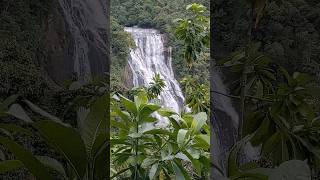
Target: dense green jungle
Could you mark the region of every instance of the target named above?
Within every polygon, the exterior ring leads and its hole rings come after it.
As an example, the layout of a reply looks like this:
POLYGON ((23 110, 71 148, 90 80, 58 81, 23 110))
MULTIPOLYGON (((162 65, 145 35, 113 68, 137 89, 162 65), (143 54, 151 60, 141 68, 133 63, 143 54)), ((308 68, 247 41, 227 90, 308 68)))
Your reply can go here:
POLYGON ((87 28, 83 25, 102 19, 97 15, 100 5, 89 6, 90 1, 73 2, 49 0, 45 1, 1 0, 0 5, 0 120, 0 179, 9 180, 25 179, 30 180, 70 179, 74 180, 131 179, 161 179, 274 180, 316 180, 320 178, 320 36, 320 3, 315 0, 218 0, 209 2, 204 0, 118 0, 108 1, 106 11, 110 11, 110 27, 102 30, 100 26, 90 33, 90 28, 77 32, 75 27, 87 28), (172 49, 170 55, 164 55, 165 61, 171 55, 173 74, 180 87, 184 98, 183 105, 187 107, 178 112, 163 106, 157 101, 169 93, 167 79, 161 74, 155 73, 148 85, 133 86, 134 72, 129 72, 129 62, 133 60, 132 50, 139 49, 134 38, 124 27, 143 29, 145 33, 155 28, 157 35, 150 38, 163 42, 164 48, 172 49), (87 48, 91 69, 93 76, 86 84, 80 80, 81 73, 73 69, 76 63, 70 55, 73 49, 87 48), (98 61, 101 56, 93 56, 102 48, 93 46, 102 42, 92 40, 97 36, 106 38, 111 57, 110 68, 98 61), (237 123, 231 118, 229 107, 221 106, 224 100, 235 109, 237 123), (168 121, 164 128, 155 124, 164 119, 168 121), (87 46, 76 46, 82 43, 80 36, 89 42, 87 46), (101 73, 99 67, 104 66, 105 73, 101 73), (81 19, 92 14, 92 19, 81 19), (224 97, 222 101, 215 97, 224 97), (248 147, 255 150, 248 151, 248 147))

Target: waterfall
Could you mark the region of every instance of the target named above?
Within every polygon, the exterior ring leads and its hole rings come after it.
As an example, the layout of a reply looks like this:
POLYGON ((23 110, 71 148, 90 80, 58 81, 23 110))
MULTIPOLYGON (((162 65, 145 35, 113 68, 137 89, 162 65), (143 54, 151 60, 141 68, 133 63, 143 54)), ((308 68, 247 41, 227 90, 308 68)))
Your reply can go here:
MULTIPOLYGON (((224 83, 222 77, 222 73, 215 68, 212 69, 210 78, 211 82, 211 110, 212 108, 211 117, 211 138, 211 146, 212 162, 223 170, 226 170, 225 163, 225 159, 228 152, 232 146, 236 141, 238 124, 239 122, 239 117, 235 107, 234 106, 231 98, 223 95, 224 94, 226 95, 230 93, 227 87, 224 83)), ((213 176, 222 175, 214 170, 211 171, 213 176)))
POLYGON ((174 76, 173 70, 171 64, 171 48, 165 48, 164 43, 165 36, 158 31, 154 29, 146 29, 131 27, 126 27, 125 31, 131 34, 136 44, 136 48, 131 50, 129 59, 128 63, 130 68, 132 72, 133 78, 132 80, 135 87, 144 86, 148 86, 155 74, 160 74, 160 76, 165 82, 165 87, 158 98, 161 104, 165 107, 170 108, 176 112, 180 112, 183 107, 184 97, 177 81, 174 76))
POLYGON ((58 0, 60 7, 64 17, 65 23, 69 32, 70 37, 71 41, 70 53, 73 57, 69 61, 73 60, 73 70, 76 74, 79 82, 85 83, 91 80, 93 74, 101 74, 108 67, 100 67, 106 64, 106 55, 107 49, 105 37, 103 34, 106 32, 107 23, 106 4, 103 0, 58 0))
MULTIPOLYGON (((239 122, 239 116, 231 98, 224 95, 231 94, 223 81, 223 74, 217 68, 213 68, 211 72, 211 91, 212 89, 211 98, 211 109, 213 110, 211 114, 211 119, 212 127, 213 131, 211 131, 211 144, 212 162, 216 165, 218 165, 222 170, 227 168, 225 166, 225 161, 227 154, 232 146, 236 143, 237 138, 237 134, 239 122)), ((243 155, 241 161, 244 162, 248 162, 259 158, 260 147, 253 147, 249 141, 244 146, 242 150, 243 155)), ((215 170, 212 171, 217 174, 215 170)))

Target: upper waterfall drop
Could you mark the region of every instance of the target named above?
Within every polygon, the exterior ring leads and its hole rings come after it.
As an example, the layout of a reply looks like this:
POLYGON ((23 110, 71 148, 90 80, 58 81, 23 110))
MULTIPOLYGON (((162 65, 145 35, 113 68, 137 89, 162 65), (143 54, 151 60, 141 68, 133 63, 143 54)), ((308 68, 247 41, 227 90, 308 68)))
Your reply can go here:
POLYGON ((158 98, 163 106, 170 108, 176 112, 180 112, 183 108, 184 98, 178 82, 175 78, 171 64, 171 49, 164 46, 164 35, 158 31, 154 29, 145 29, 133 27, 126 27, 124 30, 132 35, 136 45, 136 48, 131 50, 130 55, 128 62, 133 78, 132 80, 135 87, 144 86, 148 86, 155 74, 160 74, 161 78, 164 79, 166 85, 158 98), (166 53, 167 50, 170 53, 166 53))

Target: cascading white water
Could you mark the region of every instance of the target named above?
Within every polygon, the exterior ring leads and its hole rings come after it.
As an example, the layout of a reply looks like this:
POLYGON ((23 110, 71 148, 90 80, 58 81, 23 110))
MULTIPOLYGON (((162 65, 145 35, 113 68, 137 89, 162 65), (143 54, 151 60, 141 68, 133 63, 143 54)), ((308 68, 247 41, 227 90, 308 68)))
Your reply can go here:
POLYGON ((146 29, 131 27, 126 27, 125 31, 131 34, 136 44, 136 48, 131 50, 129 59, 128 63, 133 75, 133 84, 135 87, 144 86, 148 86, 155 74, 160 74, 160 76, 165 82, 165 87, 161 93, 159 99, 162 105, 166 107, 170 108, 176 112, 180 112, 183 107, 184 97, 177 81, 174 76, 173 70, 171 64, 170 49, 164 48, 164 35, 159 33, 159 31, 152 29, 146 29), (164 53, 167 51, 170 53, 164 53))
MULTIPOLYGON (((213 156, 212 162, 217 165, 222 169, 225 169, 225 163, 224 161, 228 152, 237 139, 237 134, 239 122, 239 117, 238 113, 235 108, 230 97, 226 96, 230 94, 227 87, 224 83, 222 77, 223 74, 215 68, 211 72, 211 89, 212 93, 211 97, 211 101, 214 113, 213 117, 210 118, 213 119, 213 127, 214 131, 211 131, 211 137, 215 137, 211 139, 211 152, 213 156)), ((243 153, 244 155, 242 161, 250 161, 258 159, 259 155, 259 147, 257 148, 253 147, 249 141, 243 148, 243 153)))
MULTIPOLYGON (((213 111, 211 114, 212 124, 211 137, 211 144, 212 162, 223 170, 225 170, 225 159, 228 152, 230 148, 234 143, 236 139, 236 134, 239 122, 239 117, 237 112, 233 104, 231 99, 225 95, 229 94, 228 88, 224 83, 222 77, 222 73, 215 69, 211 70, 211 78, 210 76, 211 84, 211 107, 213 107, 213 111)), ((222 175, 213 168, 211 175, 213 176, 222 175)))
POLYGON ((58 0, 61 9, 63 13, 64 19, 72 40, 72 51, 70 52, 73 56, 74 68, 74 72, 77 73, 78 81, 84 83, 90 81, 92 77, 92 70, 90 64, 90 48, 95 50, 93 51, 100 51, 103 55, 107 50, 106 42, 101 32, 106 32, 107 23, 106 4, 103 0, 58 0))
POLYGON ((230 98, 224 95, 230 94, 228 91, 228 89, 223 82, 222 78, 221 77, 221 73, 217 71, 215 71, 213 72, 212 81, 212 88, 213 86, 212 90, 215 91, 216 91, 214 97, 214 107, 220 110, 225 112, 229 117, 231 121, 230 123, 232 124, 235 129, 237 129, 238 128, 239 118, 238 114, 234 107, 230 98))

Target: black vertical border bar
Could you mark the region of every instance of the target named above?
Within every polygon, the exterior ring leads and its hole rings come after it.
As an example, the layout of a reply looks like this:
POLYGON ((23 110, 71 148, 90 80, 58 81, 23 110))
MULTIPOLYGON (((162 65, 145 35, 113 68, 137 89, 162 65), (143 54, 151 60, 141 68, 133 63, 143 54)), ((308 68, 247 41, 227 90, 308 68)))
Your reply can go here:
POLYGON ((109 169, 106 169, 107 173, 106 172, 107 177, 109 177, 108 179, 110 179, 110 67, 111 62, 110 53, 111 36, 110 25, 110 7, 111 3, 109 2, 112 0, 106 0, 106 19, 107 23, 106 32, 106 44, 107 48, 106 55, 106 66, 107 71, 106 74, 107 78, 106 79, 108 99, 109 102, 106 104, 108 104, 107 111, 107 115, 106 119, 107 123, 107 161, 106 163, 108 164, 107 167, 109 169))

